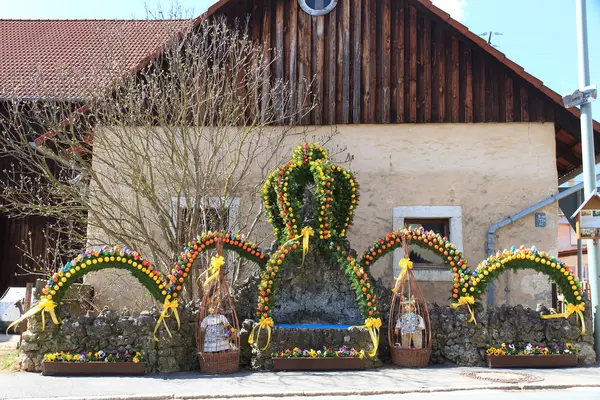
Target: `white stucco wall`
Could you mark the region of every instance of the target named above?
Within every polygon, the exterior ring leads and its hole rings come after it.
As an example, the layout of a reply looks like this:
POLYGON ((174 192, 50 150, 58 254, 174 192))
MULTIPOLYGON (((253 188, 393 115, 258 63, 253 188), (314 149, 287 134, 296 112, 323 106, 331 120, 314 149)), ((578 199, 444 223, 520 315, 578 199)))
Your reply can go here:
MULTIPOLYGON (((393 229, 393 209, 399 206, 432 206, 460 208, 461 235, 463 251, 472 268, 486 256, 487 230, 495 223, 540 201, 557 192, 554 127, 551 123, 488 123, 484 124, 437 124, 355 125, 337 126, 338 133, 326 147, 346 147, 346 151, 337 157, 342 162, 347 153, 353 156, 352 161, 344 165, 355 171, 361 190, 361 200, 356 213, 355 224, 349 235, 350 241, 359 254, 371 243, 393 229)), ((552 204, 543 210, 547 215, 547 227, 536 229, 532 215, 500 229, 496 234, 496 250, 525 243, 556 254, 557 248, 557 204, 552 204)), ((534 307, 538 303, 550 304, 550 285, 544 275, 527 272, 507 273, 497 281, 496 303, 523 304, 534 307)), ((423 289, 431 301, 447 302, 451 282, 445 281, 449 274, 424 274, 423 289)), ((390 286, 393 281, 393 258, 391 253, 372 267, 372 275, 390 286)), ((308 141, 314 135, 331 132, 331 127, 310 127, 305 134, 308 141)), ((88 278, 86 282, 97 286, 105 286, 105 278, 102 272, 88 278)), ((270 226, 263 220, 257 237, 270 232, 270 226)), ((243 210, 245 201, 242 196, 239 204, 243 210)), ((290 148, 300 139, 295 137, 290 148)), ((135 291, 131 288, 128 295, 133 296, 135 291)))

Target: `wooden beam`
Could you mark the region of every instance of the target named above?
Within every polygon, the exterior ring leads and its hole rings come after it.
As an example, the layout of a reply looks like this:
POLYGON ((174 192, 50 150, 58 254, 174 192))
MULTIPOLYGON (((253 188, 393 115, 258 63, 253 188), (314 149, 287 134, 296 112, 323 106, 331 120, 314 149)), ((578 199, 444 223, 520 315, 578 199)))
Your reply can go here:
MULTIPOLYGON (((294 1, 290 2, 289 19, 289 25, 288 23, 290 49, 289 52, 288 62, 290 93, 290 98, 289 103, 290 113, 295 114, 298 110, 298 89, 299 85, 297 77, 298 55, 298 2, 294 1)), ((296 123, 296 117, 294 119, 291 123, 296 123)))
MULTIPOLYGON (((265 0, 262 24, 262 34, 263 56, 267 65, 270 63, 271 57, 271 20, 272 0, 265 0)), ((268 117, 266 113, 269 108, 271 100, 270 96, 271 92, 270 82, 271 82, 270 70, 267 68, 263 71, 265 75, 263 82, 261 93, 261 121, 265 121, 268 117)))
POLYGON ((337 29, 337 55, 336 78, 337 82, 336 97, 337 98, 336 105, 336 123, 343 123, 342 119, 343 97, 342 93, 343 79, 343 72, 344 38, 343 17, 344 13, 343 9, 344 5, 340 0, 336 8, 337 12, 337 21, 336 25, 337 29))
POLYGON ((342 49, 343 53, 342 68, 342 115, 341 122, 345 124, 350 123, 350 62, 351 64, 350 55, 350 0, 340 0, 342 19, 342 49))
POLYGON ((452 106, 451 109, 451 122, 458 122, 459 120, 459 72, 460 61, 459 52, 459 41, 456 36, 452 36, 451 43, 452 48, 451 49, 452 69, 451 78, 451 85, 450 83, 451 91, 452 106))
MULTIPOLYGON (((312 100, 310 97, 310 85, 312 81, 311 71, 312 73, 311 50, 312 45, 311 30, 312 24, 310 15, 304 12, 298 12, 298 30, 299 34, 298 43, 299 61, 298 74, 298 103, 304 113, 308 105, 312 105, 312 100)), ((301 120, 301 123, 305 125, 310 124, 310 113, 306 113, 301 120)))
POLYGON ((392 27, 393 31, 392 52, 392 65, 391 74, 393 82, 394 91, 391 95, 391 108, 396 114, 393 122, 404 122, 404 98, 405 94, 404 85, 404 76, 405 54, 404 42, 405 20, 405 5, 403 0, 401 1, 394 1, 392 4, 392 27))
POLYGON ((465 122, 469 123, 473 121, 473 79, 472 56, 471 47, 465 47, 463 55, 463 60, 465 67, 466 80, 465 83, 465 101, 464 101, 465 122))
POLYGON ((313 71, 313 78, 315 81, 314 89, 315 93, 316 106, 314 112, 314 123, 317 125, 323 125, 323 110, 325 106, 323 99, 324 62, 325 55, 324 52, 325 41, 324 32, 324 16, 314 17, 313 15, 313 37, 315 41, 313 61, 314 68, 313 71))
POLYGON ((495 79, 498 93, 498 122, 505 122, 506 110, 506 104, 507 106, 505 95, 505 77, 504 68, 498 68, 495 79))
POLYGON ((416 101, 417 113, 416 122, 421 123, 425 121, 424 115, 425 91, 424 72, 425 59, 424 54, 424 22, 423 13, 417 12, 417 78, 416 77, 417 84, 417 99, 416 101))
POLYGON ((514 122, 514 100, 513 81, 512 77, 506 73, 504 82, 506 103, 505 110, 505 122, 514 122))
POLYGON ((409 10, 409 55, 408 53, 409 63, 409 112, 408 121, 412 123, 417 122, 417 11, 414 6, 410 5, 409 10))
POLYGON ((371 98, 375 96, 375 87, 372 87, 370 79, 371 71, 375 72, 375 66, 371 63, 376 60, 371 61, 371 52, 376 50, 371 48, 371 43, 373 35, 370 33, 376 28, 372 23, 372 16, 376 11, 374 1, 376 0, 365 0, 363 9, 363 14, 362 18, 364 29, 364 33, 362 36, 362 83, 363 90, 362 97, 362 119, 364 123, 374 123, 374 106, 373 108, 373 112, 371 112, 371 106, 375 104, 371 98))
POLYGON ((424 63, 423 67, 424 69, 423 74, 424 96, 424 122, 427 123, 431 122, 431 116, 432 100, 431 91, 432 71, 431 46, 432 48, 431 39, 431 21, 428 15, 425 14, 423 28, 423 53, 424 63))
POLYGON ((353 123, 357 124, 361 122, 361 67, 362 55, 361 50, 362 38, 361 34, 362 30, 362 7, 361 9, 362 1, 360 0, 352 0, 353 5, 352 10, 354 18, 353 31, 353 38, 354 46, 353 57, 354 61, 353 68, 353 90, 352 119, 353 123))
POLYGON ((391 0, 382 0, 382 35, 381 39, 382 53, 381 65, 382 71, 382 105, 381 109, 382 113, 381 120, 382 123, 390 123, 390 78, 391 56, 391 0))
POLYGON ((528 91, 525 87, 521 86, 520 87, 520 93, 521 115, 521 121, 524 122, 529 122, 529 96, 528 91))
POLYGON ((284 40, 284 33, 285 27, 284 14, 285 4, 283 0, 276 0, 276 31, 275 35, 276 49, 276 68, 275 77, 278 83, 277 94, 277 105, 278 119, 281 121, 284 111, 283 90, 282 83, 284 80, 285 61, 284 40))
POLYGON ((576 154, 573 150, 569 148, 565 148, 561 146, 557 143, 556 146, 556 154, 557 158, 561 157, 569 162, 572 166, 576 166, 581 165, 582 162, 581 157, 576 154))
POLYGON ((476 104, 477 114, 478 115, 477 122, 486 122, 486 61, 484 55, 480 51, 477 60, 478 60, 477 71, 478 81, 476 85, 474 82, 474 87, 476 88, 477 94, 478 99, 476 104))
MULTIPOLYGON (((329 13, 328 30, 328 41, 329 45, 328 52, 328 85, 329 89, 328 96, 328 123, 333 126, 336 122, 336 105, 337 95, 336 97, 337 89, 336 81, 337 59, 337 50, 336 46, 337 40, 337 17, 336 10, 335 8, 329 13)), ((294 1, 292 3, 298 3, 294 1)))

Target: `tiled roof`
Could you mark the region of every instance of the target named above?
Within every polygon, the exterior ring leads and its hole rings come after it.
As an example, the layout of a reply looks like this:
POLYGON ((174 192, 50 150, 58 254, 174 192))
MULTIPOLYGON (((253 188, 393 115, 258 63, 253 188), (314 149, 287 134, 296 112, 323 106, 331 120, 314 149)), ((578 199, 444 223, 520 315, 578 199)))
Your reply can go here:
POLYGON ((185 28, 191 21, 149 20, 0 20, 0 98, 44 98, 85 99, 100 91, 109 87, 112 79, 126 75, 132 71, 146 58, 157 50, 177 32, 185 28))

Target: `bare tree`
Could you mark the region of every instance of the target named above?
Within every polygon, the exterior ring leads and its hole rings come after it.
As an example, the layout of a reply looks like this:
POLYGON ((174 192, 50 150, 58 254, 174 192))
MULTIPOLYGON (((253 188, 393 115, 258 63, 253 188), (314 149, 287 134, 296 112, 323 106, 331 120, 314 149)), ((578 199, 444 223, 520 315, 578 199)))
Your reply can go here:
MULTIPOLYGON (((124 77, 116 75, 115 58, 107 59, 104 73, 109 74, 114 88, 86 99, 86 108, 77 110, 80 105, 67 102, 10 102, 2 121, 1 152, 15 160, 4 173, 0 196, 6 212, 13 216, 41 215, 53 218, 58 235, 75 236, 74 241, 86 239, 88 245, 121 244, 140 251, 164 271, 168 271, 186 242, 203 230, 231 229, 249 236, 258 229, 263 216, 262 185, 264 178, 287 154, 289 147, 305 137, 306 131, 292 125, 313 108, 311 93, 305 93, 303 98, 290 99, 289 82, 274 79, 270 71, 279 55, 250 39, 246 25, 229 26, 223 19, 191 25, 166 45, 158 58, 135 74, 124 77), (84 230, 72 229, 84 225, 84 230), (44 141, 38 136, 45 133, 44 141)), ((240 276, 239 262, 232 273, 234 281, 240 276)))

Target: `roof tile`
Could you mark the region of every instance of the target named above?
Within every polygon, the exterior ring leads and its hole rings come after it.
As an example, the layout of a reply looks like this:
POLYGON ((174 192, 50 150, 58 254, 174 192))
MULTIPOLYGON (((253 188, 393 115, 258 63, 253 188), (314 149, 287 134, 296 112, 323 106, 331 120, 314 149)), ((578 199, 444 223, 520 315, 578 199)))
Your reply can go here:
POLYGON ((0 20, 0 97, 23 98, 54 98, 85 99, 106 88, 113 78, 121 77, 129 72, 145 57, 165 42, 176 32, 184 28, 190 21, 178 20, 0 20))

